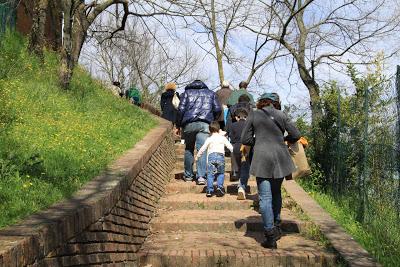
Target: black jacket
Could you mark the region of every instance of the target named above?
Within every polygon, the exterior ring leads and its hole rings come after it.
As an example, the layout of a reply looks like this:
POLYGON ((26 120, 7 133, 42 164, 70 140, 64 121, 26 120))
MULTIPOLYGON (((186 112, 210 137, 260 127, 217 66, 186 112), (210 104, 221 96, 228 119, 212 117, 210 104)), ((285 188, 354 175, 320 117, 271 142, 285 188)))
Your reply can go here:
POLYGON ((175 124, 176 122, 178 110, 173 107, 172 101, 174 94, 177 94, 179 98, 179 94, 174 90, 170 89, 172 90, 168 90, 163 93, 162 92, 160 104, 162 112, 162 117, 165 119, 170 121, 175 124))
POLYGON ((246 121, 245 120, 241 120, 234 122, 231 127, 229 134, 230 140, 232 144, 237 143, 241 143, 241 135, 246 121))

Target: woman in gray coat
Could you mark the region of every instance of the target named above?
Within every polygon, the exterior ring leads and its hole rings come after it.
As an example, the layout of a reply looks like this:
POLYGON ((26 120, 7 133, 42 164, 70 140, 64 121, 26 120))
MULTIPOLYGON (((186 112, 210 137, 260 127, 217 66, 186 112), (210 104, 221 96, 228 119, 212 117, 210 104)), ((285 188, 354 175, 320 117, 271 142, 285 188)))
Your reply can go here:
POLYGON ((282 204, 281 189, 282 179, 295 171, 295 167, 293 163, 285 141, 292 143, 297 141, 300 137, 300 132, 290 120, 286 114, 279 110, 279 96, 275 93, 264 93, 259 99, 257 103, 257 110, 251 112, 247 119, 242 133, 241 140, 242 144, 254 146, 254 152, 249 174, 256 176, 260 204, 260 210, 263 220, 266 239, 262 245, 268 248, 277 248, 276 240, 280 238, 280 228, 279 230, 281 208, 282 204), (289 134, 284 136, 285 131, 289 134))

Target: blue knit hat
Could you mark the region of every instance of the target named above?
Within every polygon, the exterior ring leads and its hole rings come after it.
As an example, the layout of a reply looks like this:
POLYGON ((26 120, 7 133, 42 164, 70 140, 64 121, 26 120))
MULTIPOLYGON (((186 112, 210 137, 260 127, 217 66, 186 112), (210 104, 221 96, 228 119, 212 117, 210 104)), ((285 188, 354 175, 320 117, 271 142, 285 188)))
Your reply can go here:
POLYGON ((275 93, 265 93, 261 95, 258 100, 261 101, 259 100, 266 99, 270 99, 270 100, 279 102, 279 96, 275 93))

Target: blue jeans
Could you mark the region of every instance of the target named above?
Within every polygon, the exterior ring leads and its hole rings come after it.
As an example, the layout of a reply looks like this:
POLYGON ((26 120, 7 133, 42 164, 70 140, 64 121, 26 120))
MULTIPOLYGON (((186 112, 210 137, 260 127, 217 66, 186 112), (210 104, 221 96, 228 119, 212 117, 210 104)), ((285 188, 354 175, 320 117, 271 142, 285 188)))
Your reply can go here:
POLYGON ((240 171, 239 172, 240 177, 239 182, 239 187, 243 188, 245 191, 247 186, 250 174, 249 175, 250 169, 250 162, 247 158, 246 160, 241 162, 241 164, 239 168, 240 171))
MULTIPOLYGON (((183 133, 183 138, 185 141, 184 166, 184 177, 187 179, 193 179, 194 177, 193 167, 194 161, 194 149, 199 150, 209 136, 209 125, 204 122, 192 122, 184 126, 183 133)), ((207 157, 206 153, 202 153, 204 154, 198 159, 197 164, 197 178, 202 177, 206 177, 206 165, 207 157)))
POLYGON ((225 155, 221 153, 212 153, 208 155, 207 170, 207 192, 213 192, 214 190, 213 184, 215 176, 217 176, 217 184, 218 188, 223 188, 224 179, 225 167, 225 155))
POLYGON ((259 207, 263 220, 264 226, 264 230, 268 231, 273 229, 275 221, 277 223, 281 221, 280 217, 281 209, 282 205, 281 186, 284 178, 264 178, 256 177, 259 197, 259 207))
POLYGON ((242 154, 240 150, 241 144, 239 143, 235 143, 234 142, 233 147, 232 164, 232 169, 233 167, 235 172, 236 171, 239 176, 239 182, 238 187, 240 187, 244 189, 245 190, 248 184, 248 182, 250 174, 250 168, 252 155, 252 151, 250 151, 249 155, 246 159, 246 160, 242 161, 242 154))

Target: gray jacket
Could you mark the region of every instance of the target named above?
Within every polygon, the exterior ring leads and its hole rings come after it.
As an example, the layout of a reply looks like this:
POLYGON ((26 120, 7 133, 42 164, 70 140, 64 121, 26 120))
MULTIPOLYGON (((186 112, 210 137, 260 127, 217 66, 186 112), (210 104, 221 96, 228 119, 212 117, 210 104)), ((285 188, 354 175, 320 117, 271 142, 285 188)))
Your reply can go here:
POLYGON ((249 145, 254 145, 254 153, 250 169, 250 173, 256 177, 265 178, 281 178, 286 176, 295 171, 295 167, 293 163, 286 144, 283 142, 286 140, 293 142, 297 141, 300 137, 300 133, 294 124, 285 113, 270 106, 264 108, 275 120, 288 134, 285 138, 280 128, 261 110, 253 110, 247 119, 242 133, 241 140, 242 144, 249 145))

